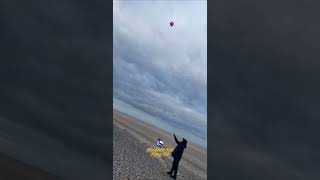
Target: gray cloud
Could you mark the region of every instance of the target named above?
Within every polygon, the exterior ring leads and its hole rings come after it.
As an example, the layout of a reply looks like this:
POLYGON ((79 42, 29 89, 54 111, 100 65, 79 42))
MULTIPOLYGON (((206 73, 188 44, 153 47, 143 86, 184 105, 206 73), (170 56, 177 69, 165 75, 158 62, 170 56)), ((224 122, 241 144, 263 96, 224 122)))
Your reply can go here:
POLYGON ((206 55, 207 51, 206 44, 206 1, 177 2, 163 1, 152 2, 146 1, 137 1, 133 2, 123 1, 114 1, 114 37, 113 41, 114 47, 113 53, 114 63, 113 81, 114 89, 114 97, 124 101, 143 111, 167 121, 175 126, 181 126, 185 124, 186 128, 196 127, 195 131, 206 133, 207 113, 206 105, 207 105, 207 62, 206 55), (175 21, 176 25, 172 28, 168 25, 171 20, 175 21))

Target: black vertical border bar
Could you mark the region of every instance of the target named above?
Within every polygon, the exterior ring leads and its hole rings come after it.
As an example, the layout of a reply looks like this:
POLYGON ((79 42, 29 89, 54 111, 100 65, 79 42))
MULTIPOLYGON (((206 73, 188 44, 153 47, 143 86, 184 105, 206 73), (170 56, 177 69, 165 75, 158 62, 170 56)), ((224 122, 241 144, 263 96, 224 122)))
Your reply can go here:
MULTIPOLYGON (((108 122, 107 124, 106 130, 109 134, 105 137, 108 137, 108 140, 106 141, 108 150, 109 151, 105 152, 108 158, 107 161, 107 167, 106 171, 108 172, 109 176, 107 179, 113 179, 113 0, 108 0, 105 6, 101 9, 102 11, 101 13, 105 14, 105 32, 107 37, 105 39, 105 48, 107 52, 106 53, 107 57, 105 58, 107 62, 106 63, 107 74, 106 78, 107 88, 106 95, 107 93, 106 104, 106 118, 108 122)), ((103 0, 100 0, 102 3, 107 1, 103 0)))
POLYGON ((315 170, 319 165, 319 139, 320 65, 319 61, 320 57, 319 45, 320 39, 319 10, 320 2, 312 0, 301 1, 279 0, 262 1, 248 0, 241 1, 233 0, 208 0, 208 179, 217 180, 255 180, 260 179, 269 180, 289 180, 320 179, 319 173, 315 170))
MULTIPOLYGON (((24 126, 32 128, 65 144, 73 150, 96 158, 103 162, 105 169, 102 178, 92 172, 92 179, 112 179, 113 159, 112 120, 113 72, 113 0, 66 0, 52 1, 48 0, 20 1, 0 1, 0 117, 24 126), (99 138, 103 137, 103 143, 99 140, 92 140, 95 136, 99 138)), ((89 169, 85 174, 90 176, 89 169)), ((27 142, 33 141, 27 138, 27 142)), ((41 158, 41 154, 36 158, 41 158)))

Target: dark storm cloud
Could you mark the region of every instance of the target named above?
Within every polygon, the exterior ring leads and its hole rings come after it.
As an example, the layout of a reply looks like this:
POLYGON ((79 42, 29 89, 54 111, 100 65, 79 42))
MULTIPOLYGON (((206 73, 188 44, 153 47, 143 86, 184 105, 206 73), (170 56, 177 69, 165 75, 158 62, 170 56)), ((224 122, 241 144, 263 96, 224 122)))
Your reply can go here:
MULTIPOLYGON (((25 128, 30 128, 34 131, 50 138, 55 139, 74 152, 79 152, 91 157, 100 158, 104 163, 112 161, 111 153, 112 147, 111 132, 106 130, 109 125, 111 116, 111 107, 107 110, 111 104, 107 100, 111 100, 111 87, 106 83, 111 82, 111 70, 108 61, 112 52, 111 44, 106 44, 107 40, 111 40, 112 36, 107 36, 107 26, 104 22, 108 14, 111 18, 111 13, 106 10, 107 2, 92 2, 88 3, 82 2, 63 1, 57 2, 41 1, 32 3, 26 2, 2 1, 0 5, 1 39, 1 63, 0 68, 1 74, 0 78, 1 84, 0 94, 1 98, 0 109, 0 116, 25 128)), ((34 154, 30 158, 41 159, 41 154, 36 153, 41 149, 34 149, 34 154)), ((65 173, 68 174, 71 166, 65 165, 54 168, 65 168, 65 173)), ((31 148, 42 142, 36 142, 29 141, 28 147, 31 148)), ((99 174, 97 170, 88 170, 81 173, 89 175, 95 172, 99 174)), ((24 135, 12 131, 11 138, 24 135)), ((107 165, 103 168, 107 173, 107 165)), ((51 149, 54 156, 55 149, 51 149)), ((25 152, 22 148, 20 153, 25 152)), ((50 162, 46 162, 49 167, 50 162)))
POLYGON ((208 123, 211 130, 208 136, 209 141, 208 148, 216 149, 209 154, 210 162, 207 166, 216 170, 209 171, 209 177, 216 179, 319 179, 320 175, 317 169, 320 165, 319 154, 319 104, 319 67, 319 34, 320 26, 317 22, 319 3, 308 1, 267 1, 263 2, 249 1, 226 1, 211 4, 209 28, 210 32, 208 46, 212 50, 209 55, 210 69, 208 76, 208 90, 211 100, 209 104, 209 117, 217 117, 208 123), (225 151, 230 148, 233 151, 225 151))

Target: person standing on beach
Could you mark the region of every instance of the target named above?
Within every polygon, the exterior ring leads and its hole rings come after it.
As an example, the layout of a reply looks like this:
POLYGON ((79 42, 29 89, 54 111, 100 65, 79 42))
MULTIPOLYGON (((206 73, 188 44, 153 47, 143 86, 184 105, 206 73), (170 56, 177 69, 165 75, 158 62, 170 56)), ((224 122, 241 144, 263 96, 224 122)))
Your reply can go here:
POLYGON ((166 173, 169 174, 172 178, 176 179, 178 168, 179 163, 182 157, 182 155, 184 151, 184 150, 187 146, 187 142, 183 137, 183 141, 178 141, 174 133, 174 137, 175 141, 177 144, 176 148, 174 149, 171 155, 174 159, 171 170, 168 172, 166 173), (174 175, 171 174, 174 172, 174 175))

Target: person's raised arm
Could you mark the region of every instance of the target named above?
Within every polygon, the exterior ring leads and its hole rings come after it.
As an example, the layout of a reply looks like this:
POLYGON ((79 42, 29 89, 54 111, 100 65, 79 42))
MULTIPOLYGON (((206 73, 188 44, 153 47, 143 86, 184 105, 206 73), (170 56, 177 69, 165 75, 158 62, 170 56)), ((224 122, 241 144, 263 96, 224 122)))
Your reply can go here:
POLYGON ((176 137, 174 133, 174 138, 176 143, 179 144, 180 144, 180 143, 176 137))

